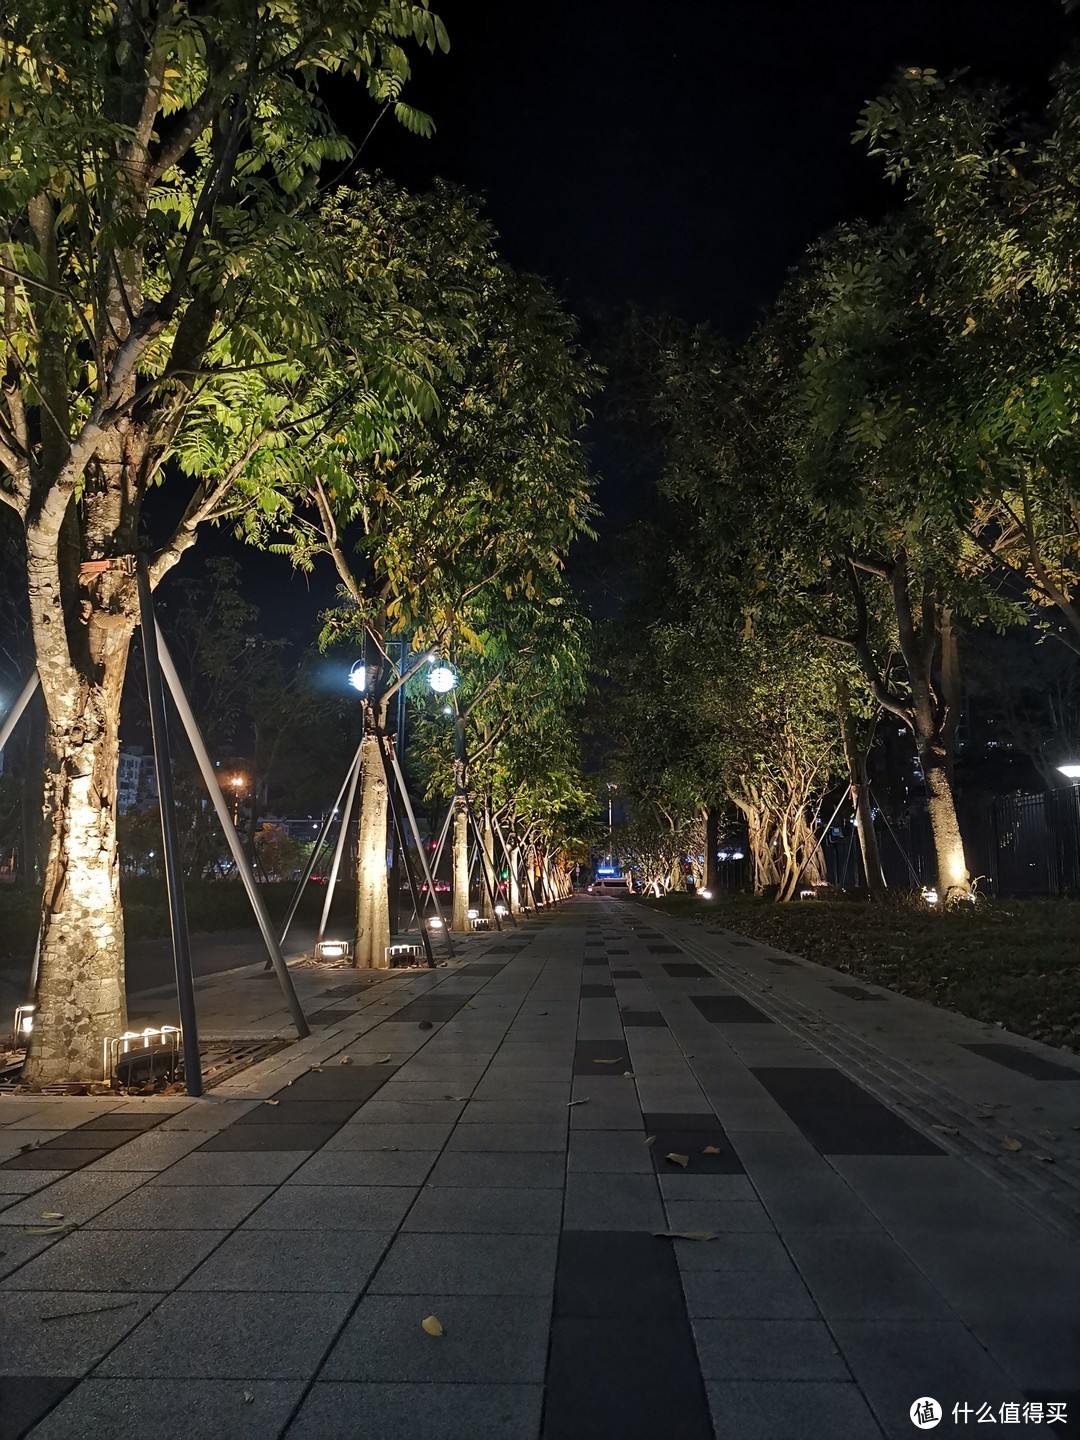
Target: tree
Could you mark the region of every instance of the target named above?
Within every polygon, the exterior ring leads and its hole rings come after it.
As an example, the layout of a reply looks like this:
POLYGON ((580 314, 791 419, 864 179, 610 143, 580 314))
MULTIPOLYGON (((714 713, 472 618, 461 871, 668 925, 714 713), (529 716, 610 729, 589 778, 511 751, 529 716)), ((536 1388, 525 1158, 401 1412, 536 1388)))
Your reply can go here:
MULTIPOLYGON (((319 227, 310 224, 314 180, 320 163, 348 153, 317 98, 315 79, 323 73, 353 74, 376 102, 393 104, 402 122, 423 129, 427 122, 398 99, 409 69, 403 43, 445 47, 444 31, 423 0, 315 0, 296 11, 225 0, 208 8, 160 0, 73 9, 59 0, 29 0, 5 17, 0 35, 0 259, 4 304, 0 391, 0 498, 22 528, 35 650, 46 710, 47 805, 52 826, 44 895, 37 1019, 25 1076, 34 1083, 95 1075, 102 1037, 124 1029, 123 931, 114 825, 120 692, 138 603, 129 560, 139 548, 141 504, 151 485, 175 482, 167 462, 180 451, 191 461, 227 406, 231 386, 263 367, 319 372, 332 338, 322 322, 321 299, 335 277, 319 227)), ((177 530, 151 562, 155 583, 188 546, 283 420, 281 408, 248 434, 232 469, 199 482, 177 530)))

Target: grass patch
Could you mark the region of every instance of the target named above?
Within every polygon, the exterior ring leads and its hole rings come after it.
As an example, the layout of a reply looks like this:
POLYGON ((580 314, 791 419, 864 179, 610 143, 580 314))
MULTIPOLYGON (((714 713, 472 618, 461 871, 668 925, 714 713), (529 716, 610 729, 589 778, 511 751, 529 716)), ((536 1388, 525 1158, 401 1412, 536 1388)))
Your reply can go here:
POLYGON ((977 904, 940 912, 901 897, 881 905, 830 900, 780 905, 743 895, 720 896, 709 902, 686 894, 642 902, 671 915, 722 927, 901 993, 1056 1046, 1080 1053, 1080 902, 1068 900, 1003 901, 982 898, 977 904))

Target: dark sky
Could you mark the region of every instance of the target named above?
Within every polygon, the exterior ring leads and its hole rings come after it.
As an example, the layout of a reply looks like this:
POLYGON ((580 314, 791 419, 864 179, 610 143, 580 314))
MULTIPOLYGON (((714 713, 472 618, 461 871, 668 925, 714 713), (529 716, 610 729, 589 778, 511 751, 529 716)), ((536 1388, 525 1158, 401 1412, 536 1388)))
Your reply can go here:
MULTIPOLYGON (((916 65, 1006 82, 1028 106, 1040 106, 1052 66, 1066 54, 1074 29, 1058 0, 662 0, 432 0, 450 32, 451 54, 419 58, 406 98, 432 114, 438 128, 434 140, 416 139, 387 117, 364 148, 361 163, 418 187, 440 174, 483 196, 510 261, 549 277, 578 314, 636 304, 674 310, 690 320, 709 320, 736 338, 747 330, 811 240, 841 220, 881 213, 895 193, 880 179, 877 165, 850 138, 862 104, 886 85, 900 66, 916 65)), ((280 583, 281 560, 250 556, 244 561, 253 594, 268 606, 268 622, 311 632, 315 615, 333 591, 330 577, 314 577, 308 603, 280 583)), ((602 423, 590 435, 609 537, 642 500, 648 485, 602 423)), ((343 82, 328 92, 334 117, 358 142, 369 129, 374 111, 343 82)), ((603 560, 604 545, 578 554, 574 570, 583 575, 603 560)), ((232 548, 222 536, 205 549, 232 548)))
MULTIPOLYGON (((366 150, 366 160, 413 184, 440 173, 485 196, 510 260, 553 279, 574 308, 638 303, 712 321, 737 336, 776 292, 786 271, 815 237, 842 219, 878 212, 889 199, 875 162, 849 140, 862 104, 887 84, 899 66, 934 67, 944 74, 963 67, 1018 88, 1029 102, 1041 101, 1047 74, 1067 50, 1069 30, 1060 0, 679 0, 537 0, 521 7, 512 0, 432 0, 450 32, 451 54, 419 61, 409 98, 433 115, 439 130, 431 142, 408 137, 385 120, 366 150)), ((343 125, 361 134, 367 120, 344 104, 334 106, 343 125)))

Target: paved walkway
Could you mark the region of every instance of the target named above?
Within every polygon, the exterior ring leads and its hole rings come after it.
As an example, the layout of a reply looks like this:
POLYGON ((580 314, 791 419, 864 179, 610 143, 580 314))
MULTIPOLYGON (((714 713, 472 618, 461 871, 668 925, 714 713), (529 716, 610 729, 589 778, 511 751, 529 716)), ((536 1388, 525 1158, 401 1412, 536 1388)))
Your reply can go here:
MULTIPOLYGON (((289 1440, 707 1440, 869 1440, 913 1435, 912 1402, 930 1396, 945 1409, 938 1434, 1000 1424, 1080 1425, 1080 1252, 1077 1247, 1080 1063, 743 940, 662 918, 632 902, 576 899, 512 932, 470 941, 465 960, 448 968, 378 977, 298 971, 315 1033, 217 1088, 208 1098, 0 1099, 0 1439, 105 1440, 169 1428, 189 1440, 288 1435, 289 1440)), ((276 1027, 274 984, 254 971, 200 987, 200 1009, 225 1007, 231 1027, 276 1027)))

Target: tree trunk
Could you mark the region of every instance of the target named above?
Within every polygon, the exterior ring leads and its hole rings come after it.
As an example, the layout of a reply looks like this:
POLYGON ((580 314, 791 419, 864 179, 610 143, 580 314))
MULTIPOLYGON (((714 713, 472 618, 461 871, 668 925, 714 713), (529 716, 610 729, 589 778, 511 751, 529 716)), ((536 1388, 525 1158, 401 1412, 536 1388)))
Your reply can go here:
POLYGON ((469 932, 471 928, 468 918, 469 892, 468 814, 464 795, 456 795, 454 802, 454 811, 452 845, 453 871, 453 899, 451 928, 456 932, 469 932))
POLYGON ((386 968, 386 949, 390 942, 387 873, 387 843, 388 799, 385 775, 379 751, 382 713, 368 706, 364 744, 358 843, 357 883, 357 930, 353 964, 357 968, 386 968))
POLYGON ((844 751, 848 768, 851 798, 856 821, 863 868, 870 897, 875 900, 882 900, 887 896, 888 890, 882 867, 870 800, 866 750, 860 740, 858 728, 850 707, 850 694, 846 680, 841 675, 836 682, 837 708, 840 721, 844 751))
POLYGON ((935 853, 938 897, 941 904, 946 905, 971 896, 971 885, 955 803, 953 788, 948 776, 944 750, 939 744, 919 748, 919 758, 926 786, 928 811, 935 853))
POLYGON ((718 806, 710 805, 704 809, 705 838, 704 853, 704 888, 715 894, 719 884, 719 869, 717 857, 719 838, 719 824, 720 814, 718 806))
POLYGON ((57 534, 39 537, 32 528, 28 533, 29 588, 36 655, 45 707, 45 809, 49 840, 45 873, 35 1023, 24 1079, 31 1084, 102 1080, 102 1041, 126 1029, 123 917, 120 902, 116 830, 120 703, 135 610, 134 580, 120 568, 107 565, 78 575, 79 612, 66 617, 61 600, 57 534))
POLYGON ((509 837, 508 865, 509 869, 509 902, 512 915, 519 915, 523 909, 519 867, 521 862, 520 847, 514 842, 513 837, 509 837))
POLYGON ((497 875, 493 861, 494 849, 494 836, 491 815, 490 799, 485 798, 482 808, 481 831, 481 851, 480 860, 483 882, 481 887, 480 906, 480 913, 491 921, 494 917, 494 901, 493 897, 497 897, 497 875))

